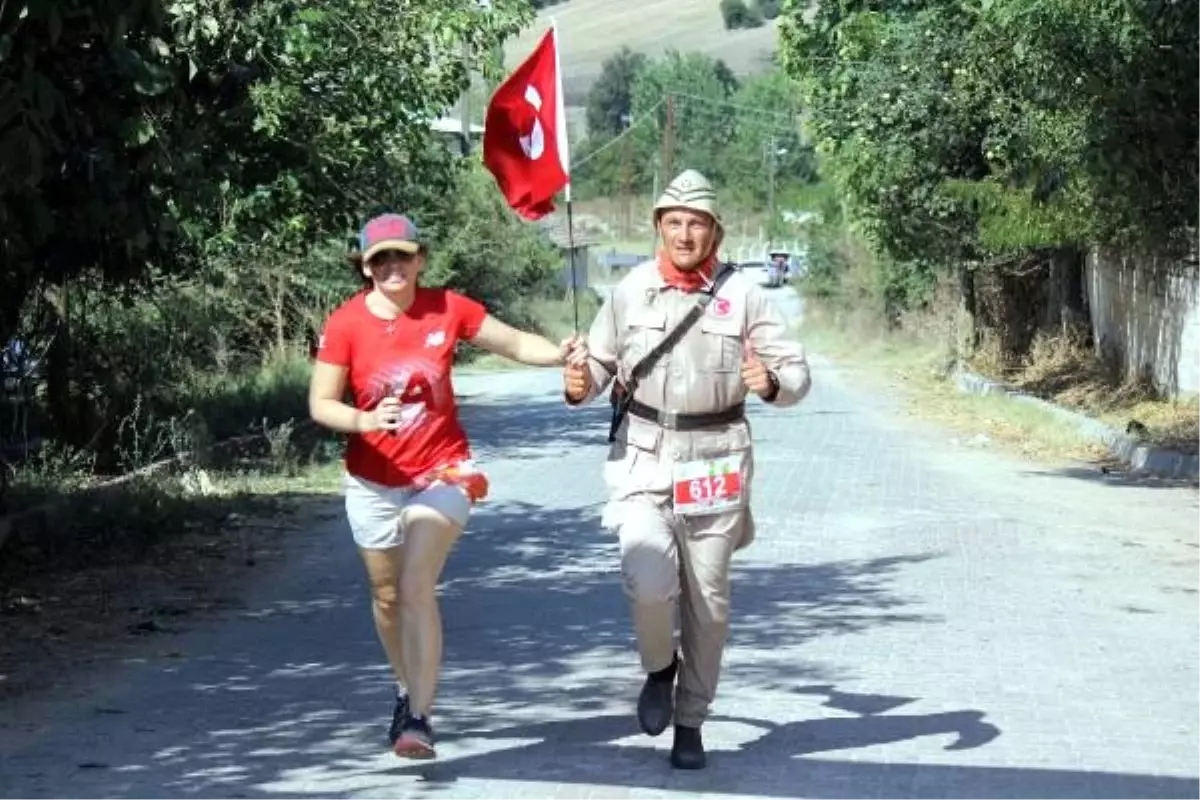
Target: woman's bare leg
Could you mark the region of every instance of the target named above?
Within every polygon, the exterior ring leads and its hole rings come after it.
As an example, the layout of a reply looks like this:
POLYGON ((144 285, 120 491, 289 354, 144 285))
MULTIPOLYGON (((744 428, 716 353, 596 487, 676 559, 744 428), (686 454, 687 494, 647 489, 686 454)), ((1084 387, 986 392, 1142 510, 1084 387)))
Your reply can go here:
POLYGON ((398 684, 407 687, 403 646, 400 582, 404 563, 404 549, 400 546, 383 549, 359 549, 368 573, 372 600, 372 610, 377 634, 398 684))
POLYGON ((442 626, 436 590, 449 553, 462 532, 461 528, 442 514, 428 507, 412 506, 405 510, 404 527, 404 553, 399 583, 401 651, 413 715, 422 716, 428 713, 435 697, 442 657, 442 626))

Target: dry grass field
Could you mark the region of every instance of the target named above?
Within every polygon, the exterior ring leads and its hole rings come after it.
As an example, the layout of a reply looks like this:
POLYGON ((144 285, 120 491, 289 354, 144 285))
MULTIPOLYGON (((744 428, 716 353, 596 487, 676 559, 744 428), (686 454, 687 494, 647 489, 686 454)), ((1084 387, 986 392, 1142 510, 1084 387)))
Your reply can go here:
POLYGON ((655 58, 671 49, 704 52, 721 59, 739 76, 763 71, 769 64, 777 45, 776 21, 751 30, 727 31, 723 26, 718 0, 570 0, 543 9, 534 23, 518 37, 510 41, 506 49, 506 64, 511 67, 525 57, 544 33, 553 15, 559 28, 565 99, 568 105, 583 105, 589 87, 599 75, 603 61, 624 46, 655 58))

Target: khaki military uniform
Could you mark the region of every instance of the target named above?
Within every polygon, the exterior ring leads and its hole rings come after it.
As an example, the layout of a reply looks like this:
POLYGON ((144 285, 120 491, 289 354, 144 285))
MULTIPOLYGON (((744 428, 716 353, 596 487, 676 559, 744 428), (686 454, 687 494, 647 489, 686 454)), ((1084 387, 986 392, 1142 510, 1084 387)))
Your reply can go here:
MULTIPOLYGON (((745 342, 777 377, 780 388, 772 404, 785 407, 801 401, 811 385, 804 350, 759 286, 738 272, 725 281, 703 315, 639 385, 633 399, 665 413, 662 423, 629 414, 621 425, 604 468, 609 497, 602 523, 619 536, 624 587, 631 603, 643 668, 649 673, 670 665, 674 652, 674 615, 679 604, 682 660, 676 691, 675 723, 699 728, 715 695, 729 622, 731 556, 754 539, 754 523, 749 505, 754 467, 750 426, 744 418, 714 427, 685 431, 671 429, 670 414, 701 414, 725 411, 748 399, 741 372, 745 342), (673 476, 677 464, 740 455, 742 467, 741 507, 687 517, 676 513, 673 476)), ((625 385, 635 364, 682 320, 699 296, 667 285, 653 260, 633 268, 601 309, 589 332, 591 388, 585 403, 604 393, 615 376, 625 385)))

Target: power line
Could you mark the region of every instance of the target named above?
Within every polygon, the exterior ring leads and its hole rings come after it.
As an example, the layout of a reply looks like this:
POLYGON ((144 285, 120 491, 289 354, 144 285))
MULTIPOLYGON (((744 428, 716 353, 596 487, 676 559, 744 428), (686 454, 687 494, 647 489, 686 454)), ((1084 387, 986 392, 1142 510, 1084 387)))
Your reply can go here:
MULTIPOLYGON (((751 127, 758 133, 764 135, 773 131, 781 135, 801 133, 798 123, 802 120, 799 115, 794 116, 783 113, 751 108, 744 105, 713 100, 692 95, 682 95, 682 99, 695 101, 687 106, 688 115, 708 120, 713 119, 726 120, 733 117, 735 127, 751 127), (736 114, 732 114, 722 106, 740 109, 736 114), (764 116, 754 117, 755 111, 764 116)), ((674 93, 671 97, 681 97, 674 93)))
POLYGON ((800 112, 783 112, 757 108, 727 100, 722 100, 673 91, 666 93, 670 96, 691 100, 701 101, 707 105, 716 105, 739 110, 754 114, 777 117, 794 120, 798 118, 800 112))
MULTIPOLYGON (((666 104, 668 98, 678 98, 702 103, 701 110, 717 113, 712 107, 717 105, 757 114, 792 120, 798 119, 798 115, 755 108, 742 104, 678 92, 667 92, 657 103, 627 125, 625 129, 582 158, 572 163, 573 169, 587 163, 626 138, 637 128, 655 117, 656 112, 666 104)), ((777 125, 773 129, 785 132, 794 132, 793 126, 777 125)))
POLYGON ((653 117, 656 111, 666 103, 665 97, 642 115, 629 123, 624 130, 587 155, 572 164, 573 169, 593 159, 628 136, 634 129, 653 117))

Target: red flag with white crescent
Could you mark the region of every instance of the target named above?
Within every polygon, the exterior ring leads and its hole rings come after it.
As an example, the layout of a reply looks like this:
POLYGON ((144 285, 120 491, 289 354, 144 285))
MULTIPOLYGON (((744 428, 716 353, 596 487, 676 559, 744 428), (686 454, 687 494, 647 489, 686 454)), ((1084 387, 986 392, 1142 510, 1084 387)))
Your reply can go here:
POLYGON ((544 36, 536 48, 495 91, 487 108, 483 141, 483 163, 493 175, 508 204, 524 218, 535 221, 554 210, 553 198, 562 189, 569 186, 569 163, 566 127, 556 35, 553 27, 544 36))

